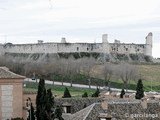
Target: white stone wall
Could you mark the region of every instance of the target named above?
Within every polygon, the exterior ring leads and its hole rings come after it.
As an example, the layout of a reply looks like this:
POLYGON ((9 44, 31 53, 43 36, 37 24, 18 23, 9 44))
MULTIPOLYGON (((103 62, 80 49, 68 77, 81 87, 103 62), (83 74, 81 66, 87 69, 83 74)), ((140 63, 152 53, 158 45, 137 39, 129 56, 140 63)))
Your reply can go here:
POLYGON ((26 44, 8 45, 0 45, 0 55, 6 53, 4 52, 13 53, 59 53, 63 52, 67 53, 74 52, 89 52, 108 53, 112 53, 131 54, 136 54, 140 53, 146 55, 152 56, 152 35, 150 32, 146 38, 146 44, 132 44, 116 43, 108 43, 107 38, 107 34, 103 35, 102 38, 102 43, 48 43, 30 44, 26 44))
POLYGON ((130 54, 134 54, 145 53, 146 45, 144 44, 126 44, 120 43, 122 44, 118 43, 114 43, 110 44, 110 46, 109 51, 115 53, 130 54))
POLYGON ((57 53, 57 43, 53 43, 49 44, 50 43, 43 44, 43 43, 41 44, 26 44, 14 45, 10 45, 12 46, 8 45, 4 46, 5 52, 16 53, 57 53))
POLYGON ((4 50, 3 45, 0 45, 0 55, 3 55, 4 54, 4 50))
POLYGON ((59 53, 63 52, 67 53, 74 52, 90 52, 107 53, 111 52, 118 53, 130 53, 134 54, 139 53, 143 53, 145 54, 152 50, 148 50, 146 53, 146 44, 132 44, 114 43, 79 43, 46 43, 43 44, 31 44, 19 45, 5 46, 3 50, 6 52, 13 53, 59 53))
POLYGON ((9 46, 9 45, 4 47, 5 52, 14 53, 57 53, 64 52, 68 53, 73 52, 103 52, 103 44, 101 43, 46 43, 42 44, 29 44, 19 45, 15 45, 9 46))
POLYGON ((2 120, 4 120, 12 118, 13 110, 13 97, 12 93, 13 89, 13 85, 1 85, 0 87, 2 95, 1 96, 1 106, 2 104, 1 108, 2 120))
POLYGON ((146 47, 145 54, 151 56, 152 56, 152 33, 150 32, 146 37, 146 47))

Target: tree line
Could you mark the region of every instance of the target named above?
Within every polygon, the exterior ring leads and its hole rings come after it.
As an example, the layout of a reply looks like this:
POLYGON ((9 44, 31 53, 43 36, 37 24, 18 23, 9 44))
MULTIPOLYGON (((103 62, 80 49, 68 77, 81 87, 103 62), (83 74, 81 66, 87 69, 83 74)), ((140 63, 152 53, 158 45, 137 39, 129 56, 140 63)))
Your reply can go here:
POLYGON ((91 85, 102 86, 106 86, 110 89, 111 84, 110 80, 112 79, 121 80, 124 84, 125 89, 129 89, 131 80, 135 80, 135 83, 138 78, 139 78, 139 74, 137 69, 135 66, 128 63, 122 62, 118 64, 106 63, 102 63, 98 62, 95 58, 91 57, 84 57, 79 59, 75 59, 71 57, 67 59, 59 59, 48 62, 40 61, 17 62, 12 60, 8 60, 4 57, 0 57, 0 66, 5 66, 9 68, 12 71, 18 74, 25 75, 26 77, 30 77, 35 76, 36 78, 47 77, 47 79, 52 80, 54 85, 54 81, 57 80, 57 76, 62 83, 63 86, 63 82, 69 82, 71 87, 73 83, 74 82, 83 84, 87 84, 90 88, 91 85), (100 83, 100 79, 101 81, 103 78, 103 83, 100 83))

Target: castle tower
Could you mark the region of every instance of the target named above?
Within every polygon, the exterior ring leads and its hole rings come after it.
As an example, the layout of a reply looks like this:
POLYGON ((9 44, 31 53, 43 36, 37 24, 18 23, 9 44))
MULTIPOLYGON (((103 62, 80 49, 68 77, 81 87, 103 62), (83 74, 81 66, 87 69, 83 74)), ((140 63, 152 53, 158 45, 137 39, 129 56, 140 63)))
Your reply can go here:
POLYGON ((109 47, 108 38, 108 34, 103 34, 102 37, 103 50, 103 53, 109 53, 109 47))
POLYGON ((61 42, 62 43, 67 43, 66 38, 62 37, 61 42))
POLYGON ((0 56, 3 55, 4 55, 4 49, 3 45, 0 44, 0 56))
POLYGON ((152 56, 152 37, 153 35, 151 31, 149 34, 148 32, 148 35, 146 37, 146 48, 145 55, 152 56))
POLYGON ((108 34, 103 34, 102 37, 102 43, 108 43, 108 34))

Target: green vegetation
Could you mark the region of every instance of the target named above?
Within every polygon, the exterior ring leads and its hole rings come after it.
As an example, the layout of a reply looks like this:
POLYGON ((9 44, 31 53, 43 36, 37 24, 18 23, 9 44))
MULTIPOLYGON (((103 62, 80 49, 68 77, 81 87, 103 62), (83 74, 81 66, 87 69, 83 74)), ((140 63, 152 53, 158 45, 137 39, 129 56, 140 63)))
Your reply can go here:
POLYGON ((84 97, 88 97, 88 95, 86 91, 83 95, 82 93, 82 99, 84 97))
MULTIPOLYGON (((96 92, 95 91, 95 89, 80 88, 72 87, 66 87, 69 89, 70 93, 72 96, 72 98, 79 97, 77 98, 81 98, 83 93, 87 91, 89 97, 91 97, 92 93, 96 92)), ((63 95, 65 90, 65 86, 57 85, 45 84, 46 89, 47 89, 51 88, 53 95, 59 95, 61 98, 63 95)), ((26 82, 25 81, 26 87, 25 86, 24 90, 31 91, 37 91, 38 89, 38 83, 26 82)))
POLYGON ((141 80, 142 78, 143 86, 144 91, 150 91, 151 89, 154 91, 159 91, 160 93, 160 68, 159 70, 160 66, 160 65, 135 65, 138 69, 140 74, 141 80), (152 88, 151 87, 152 85, 152 88))
POLYGON ((138 99, 140 99, 144 97, 144 93, 142 81, 140 78, 137 84, 136 90, 136 94, 135 98, 138 99))
POLYGON ((92 97, 98 97, 100 92, 98 88, 97 89, 95 92, 95 93, 92 94, 92 97))
POLYGON ((121 97, 122 99, 125 94, 125 92, 123 88, 120 95, 120 99, 121 97))
POLYGON ((71 98, 71 95, 67 87, 66 86, 64 93, 65 94, 61 97, 64 98, 71 98))

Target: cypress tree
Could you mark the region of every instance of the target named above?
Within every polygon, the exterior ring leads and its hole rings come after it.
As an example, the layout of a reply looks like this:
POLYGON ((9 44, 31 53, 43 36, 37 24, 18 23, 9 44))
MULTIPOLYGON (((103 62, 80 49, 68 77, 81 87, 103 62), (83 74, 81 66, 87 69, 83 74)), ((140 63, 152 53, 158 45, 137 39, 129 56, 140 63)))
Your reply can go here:
POLYGON ((140 99, 144 97, 144 93, 142 81, 143 80, 139 79, 137 85, 136 89, 136 93, 135 97, 136 99, 140 99))
POLYGON ((97 89, 95 92, 95 93, 92 94, 92 97, 98 97, 100 92, 98 88, 97 89))
POLYGON ((56 109, 55 111, 54 118, 55 118, 59 120, 64 120, 62 117, 62 108, 58 105, 57 107, 56 105, 56 109))
POLYGON ((123 88, 120 95, 120 99, 121 97, 122 99, 125 94, 125 92, 123 88))
POLYGON ((84 97, 88 97, 88 95, 86 91, 83 95, 82 93, 82 99, 84 97))
POLYGON ((42 120, 46 119, 45 108, 45 101, 46 103, 45 98, 46 92, 44 79, 40 79, 38 87, 38 92, 36 98, 36 108, 37 106, 36 114, 37 120, 42 120))
POLYGON ((53 118, 53 110, 54 102, 54 98, 52 94, 51 89, 49 89, 48 88, 47 93, 45 97, 46 101, 45 99, 46 103, 45 106, 45 111, 47 115, 48 120, 54 119, 53 118))
POLYGON ((71 98, 71 95, 67 87, 66 86, 63 97, 61 98, 71 98))
POLYGON ((86 102, 83 107, 84 108, 88 107, 87 106, 86 102))

